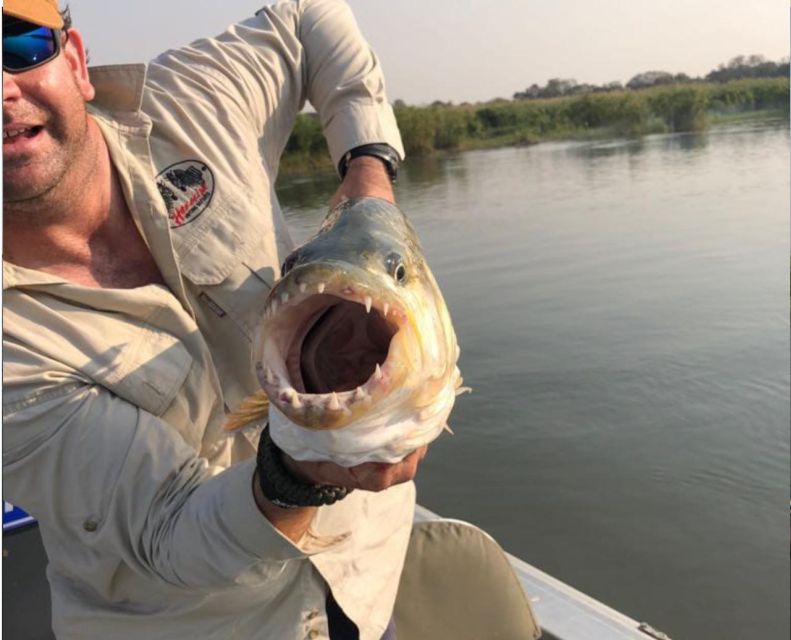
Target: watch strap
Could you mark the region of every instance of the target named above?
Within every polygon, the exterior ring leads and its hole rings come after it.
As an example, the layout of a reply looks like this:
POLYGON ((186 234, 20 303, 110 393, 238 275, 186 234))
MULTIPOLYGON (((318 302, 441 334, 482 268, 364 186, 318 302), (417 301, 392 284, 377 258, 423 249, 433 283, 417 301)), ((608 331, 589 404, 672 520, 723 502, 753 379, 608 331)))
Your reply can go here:
POLYGON ((399 157, 396 151, 389 145, 385 143, 374 143, 359 146, 349 150, 342 157, 339 163, 338 171, 342 181, 348 170, 349 162, 353 159, 362 156, 368 156, 375 157, 383 162, 390 178, 391 182, 396 183, 399 163, 399 157))

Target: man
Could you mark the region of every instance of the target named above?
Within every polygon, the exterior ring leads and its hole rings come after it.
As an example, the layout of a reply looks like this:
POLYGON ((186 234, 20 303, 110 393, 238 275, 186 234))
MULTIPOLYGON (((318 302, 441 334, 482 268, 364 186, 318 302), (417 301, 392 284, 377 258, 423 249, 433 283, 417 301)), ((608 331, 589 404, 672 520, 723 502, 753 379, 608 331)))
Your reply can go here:
POLYGON ((87 69, 83 38, 58 11, 56 0, 6 0, 3 9, 4 311, 4 497, 36 516, 48 555, 55 635, 64 638, 262 638, 393 637, 390 617, 409 534, 414 500, 413 478, 425 447, 394 465, 364 464, 347 470, 331 463, 301 463, 275 451, 278 469, 255 465, 259 428, 231 434, 222 429, 225 415, 258 387, 250 363, 250 339, 281 260, 291 247, 273 191, 279 158, 295 118, 306 98, 317 108, 333 158, 344 178, 332 202, 364 194, 393 200, 391 177, 402 148, 378 66, 345 5, 333 0, 277 3, 216 37, 164 54, 147 65, 87 69), (260 475, 272 473, 308 492, 317 484, 355 490, 334 504, 317 507, 265 497, 260 475))

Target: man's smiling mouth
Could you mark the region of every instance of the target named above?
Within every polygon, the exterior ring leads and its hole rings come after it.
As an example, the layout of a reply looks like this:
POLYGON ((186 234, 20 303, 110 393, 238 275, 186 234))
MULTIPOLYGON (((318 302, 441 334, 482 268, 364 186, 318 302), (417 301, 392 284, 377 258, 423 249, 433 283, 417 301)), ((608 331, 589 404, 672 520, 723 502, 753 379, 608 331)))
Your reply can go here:
POLYGON ((19 128, 9 127, 8 129, 4 129, 3 134, 3 143, 10 142, 21 137, 27 138, 31 138, 38 134, 38 133, 44 127, 40 126, 34 126, 30 127, 17 127, 19 128))

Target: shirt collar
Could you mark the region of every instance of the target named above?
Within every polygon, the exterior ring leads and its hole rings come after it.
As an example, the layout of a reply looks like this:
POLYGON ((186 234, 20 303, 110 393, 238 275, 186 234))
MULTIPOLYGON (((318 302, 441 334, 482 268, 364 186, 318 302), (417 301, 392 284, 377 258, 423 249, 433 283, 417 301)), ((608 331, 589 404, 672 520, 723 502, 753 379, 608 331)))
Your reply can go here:
POLYGON ((145 64, 124 64, 89 67, 89 77, 95 89, 96 94, 92 104, 101 109, 110 112, 136 112, 140 110, 142 104, 143 92, 147 68, 145 64))
POLYGON ((12 288, 20 286, 29 286, 55 284, 61 284, 66 282, 63 277, 40 271, 19 266, 3 260, 3 291, 12 288))

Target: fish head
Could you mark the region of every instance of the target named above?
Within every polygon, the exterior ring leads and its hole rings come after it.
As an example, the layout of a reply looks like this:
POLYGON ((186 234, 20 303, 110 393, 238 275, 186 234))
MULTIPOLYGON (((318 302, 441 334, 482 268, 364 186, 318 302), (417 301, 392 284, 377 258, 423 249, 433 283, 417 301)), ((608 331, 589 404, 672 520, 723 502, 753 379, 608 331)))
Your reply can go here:
POLYGON ((329 213, 316 236, 290 254, 283 264, 282 276, 269 295, 255 341, 254 362, 261 385, 274 406, 294 424, 311 430, 341 430, 362 421, 372 425, 402 425, 404 448, 419 446, 420 423, 439 418, 444 424, 461 380, 456 365, 459 352, 451 320, 441 293, 425 260, 416 233, 405 216, 394 204, 375 198, 358 198, 344 202, 329 213))

